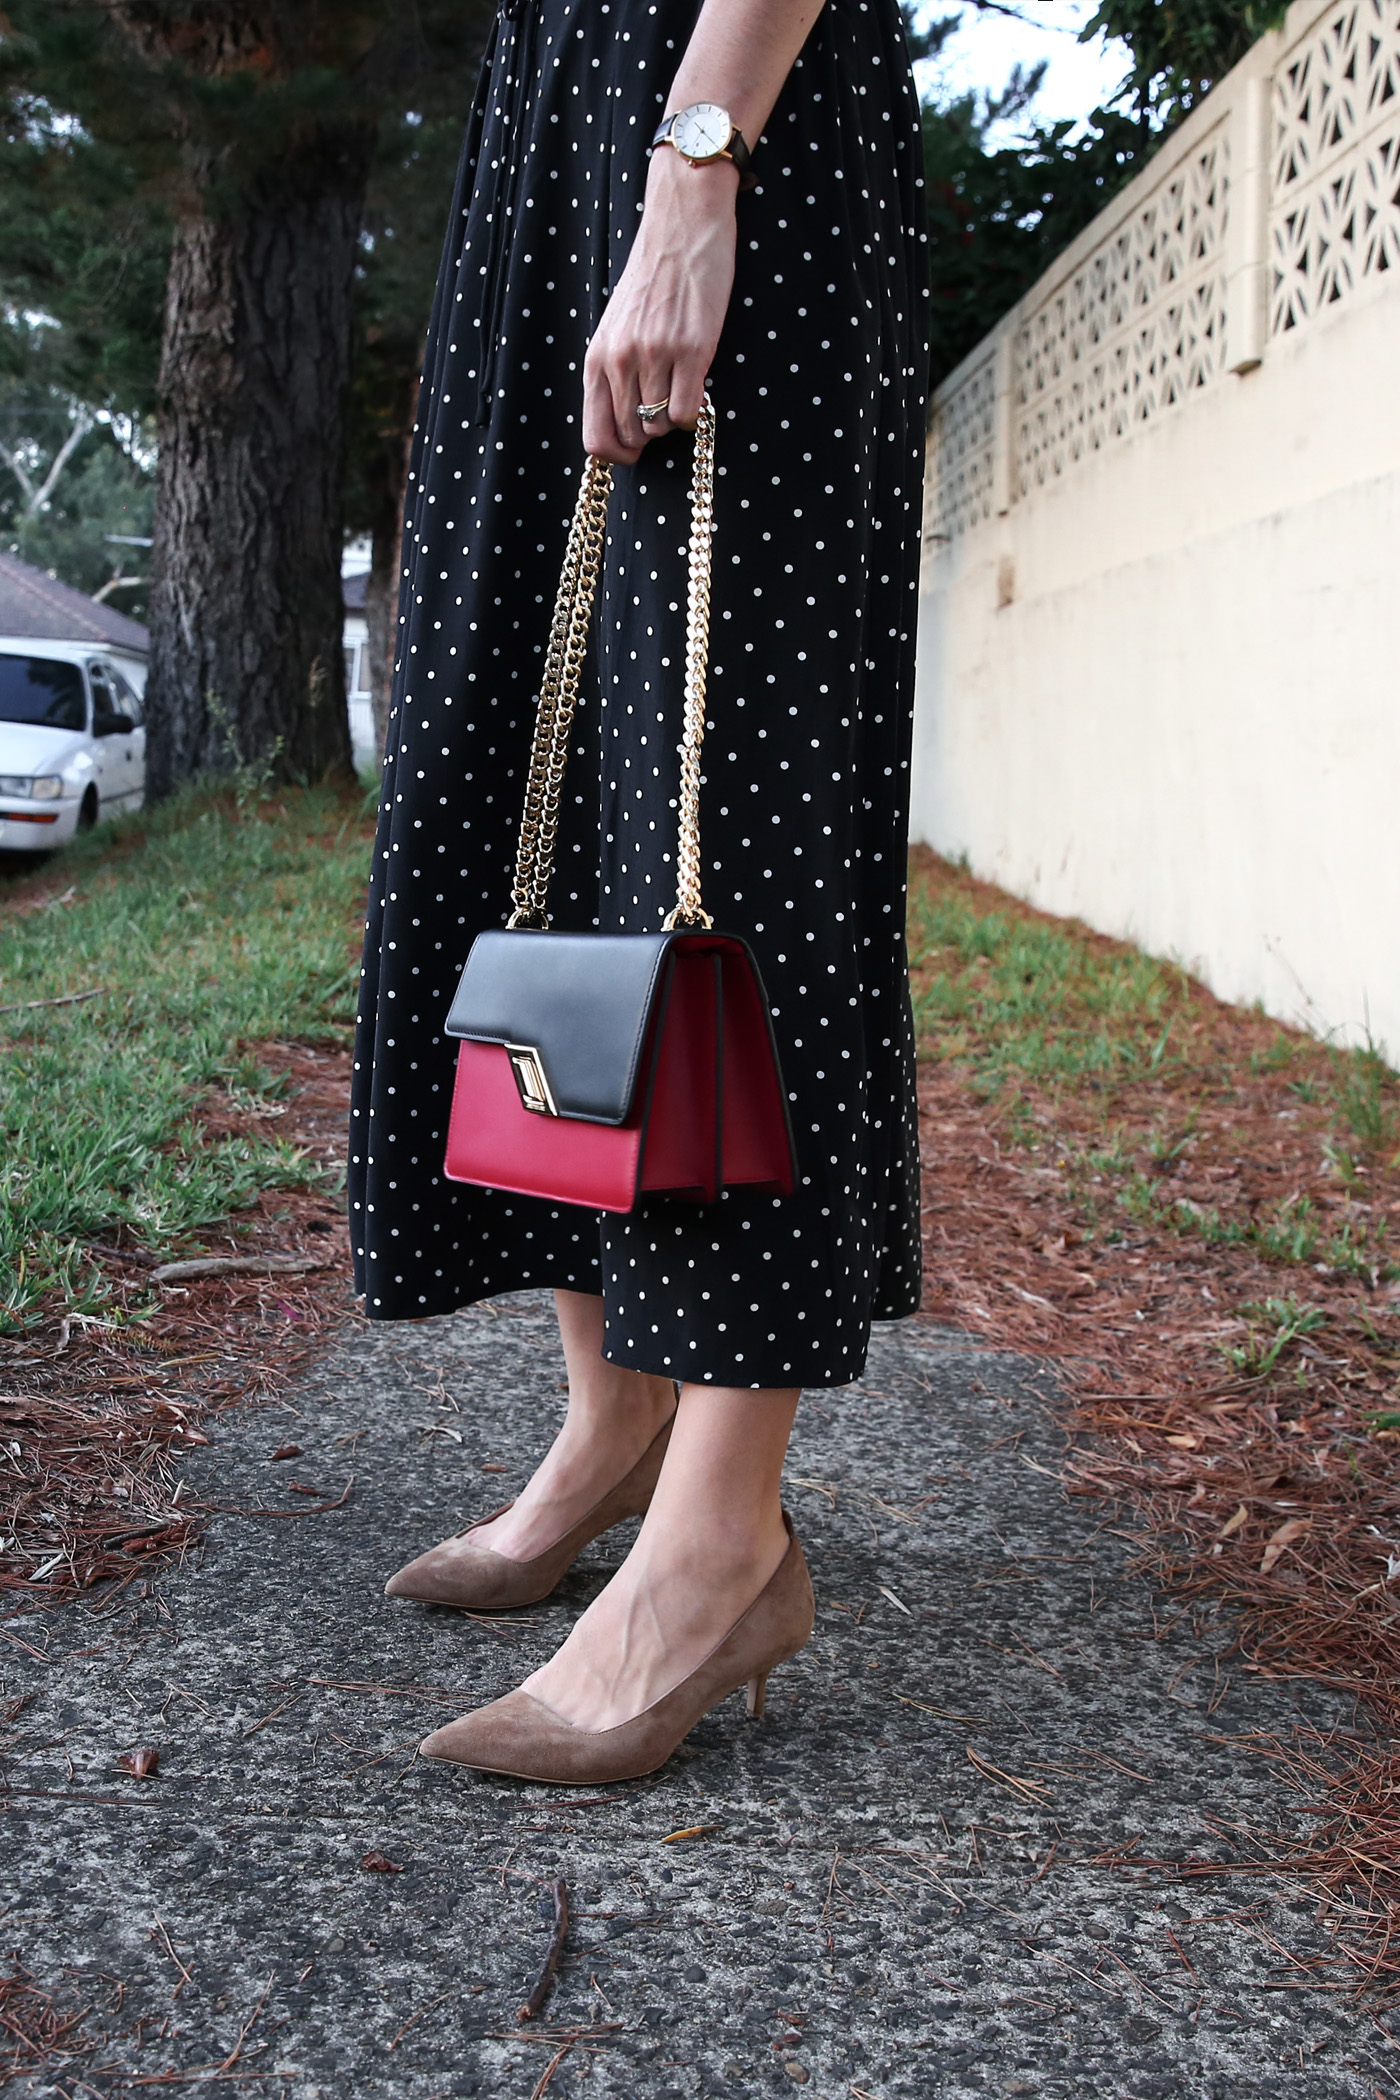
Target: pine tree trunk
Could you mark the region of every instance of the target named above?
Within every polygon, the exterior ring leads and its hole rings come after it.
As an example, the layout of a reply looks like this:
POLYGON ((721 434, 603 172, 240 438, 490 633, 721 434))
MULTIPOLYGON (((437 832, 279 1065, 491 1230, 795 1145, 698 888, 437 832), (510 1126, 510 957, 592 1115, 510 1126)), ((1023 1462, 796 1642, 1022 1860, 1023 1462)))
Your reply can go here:
POLYGON ((160 462, 154 531, 150 678, 147 690, 150 791, 159 796, 192 777, 245 771, 280 781, 310 780, 351 771, 342 646, 341 556, 344 394, 349 351, 351 283, 373 135, 363 126, 331 137, 314 133, 231 196, 228 180, 195 168, 193 207, 176 227, 167 292, 158 423, 160 462))

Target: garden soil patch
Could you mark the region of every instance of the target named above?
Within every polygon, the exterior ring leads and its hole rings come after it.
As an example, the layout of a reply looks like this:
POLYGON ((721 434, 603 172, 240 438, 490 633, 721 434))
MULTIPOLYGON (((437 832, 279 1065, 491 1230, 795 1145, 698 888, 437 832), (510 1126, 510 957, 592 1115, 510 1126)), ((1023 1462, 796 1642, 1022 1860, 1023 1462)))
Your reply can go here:
POLYGON ((225 1275, 160 1284, 151 1280, 161 1263, 137 1244, 92 1243, 86 1251, 108 1280, 111 1307, 99 1317, 67 1316, 57 1307, 51 1320, 18 1340, 0 1340, 0 1589, 19 1610, 112 1583, 118 1593, 197 1538, 203 1513, 185 1494, 178 1463, 181 1454, 208 1441, 212 1422, 234 1405, 276 1393, 301 1372, 337 1325, 353 1315, 345 1212, 335 1190, 343 1163, 350 1052, 285 1042, 251 1046, 261 1066, 286 1076, 285 1098, 248 1109, 215 1092, 201 1105, 200 1118, 211 1138, 253 1131, 277 1110, 276 1131, 325 1166, 323 1188, 267 1190, 198 1251, 244 1258, 289 1258, 313 1264, 303 1273, 225 1275))

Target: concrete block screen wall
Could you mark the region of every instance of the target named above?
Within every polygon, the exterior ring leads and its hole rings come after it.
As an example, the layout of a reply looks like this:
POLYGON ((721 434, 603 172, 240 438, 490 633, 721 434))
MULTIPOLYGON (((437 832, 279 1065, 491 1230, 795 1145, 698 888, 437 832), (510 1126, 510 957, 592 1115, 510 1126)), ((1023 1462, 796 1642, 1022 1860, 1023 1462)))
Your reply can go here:
POLYGON ((1040 906, 1183 960, 1219 994, 1354 1043, 1370 1032, 1400 1061, 1400 218, 1400 0, 1296 0, 1282 29, 1262 41, 937 393, 931 424, 913 781, 913 835, 1040 906))

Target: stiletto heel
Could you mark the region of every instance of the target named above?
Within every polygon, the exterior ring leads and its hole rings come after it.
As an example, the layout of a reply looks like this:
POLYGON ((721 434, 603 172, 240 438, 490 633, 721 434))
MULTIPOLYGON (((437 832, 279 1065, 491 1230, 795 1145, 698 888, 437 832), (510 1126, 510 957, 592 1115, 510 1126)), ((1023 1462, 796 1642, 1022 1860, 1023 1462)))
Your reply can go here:
POLYGON ((390 1578, 384 1593, 391 1597, 473 1611, 511 1609, 541 1601, 554 1589, 582 1549, 620 1521, 646 1514, 669 1443, 672 1423, 667 1423, 625 1478, 548 1550, 526 1562, 471 1543, 471 1532, 506 1512, 508 1503, 462 1533, 425 1552, 390 1578))
POLYGON ((424 1755, 483 1771, 553 1784, 593 1785, 642 1776, 661 1767, 705 1713, 741 1687, 746 1689, 749 1714, 762 1717, 768 1673, 803 1649, 814 1628, 814 1600, 807 1566, 786 1511, 787 1553, 761 1594, 696 1669, 642 1713, 612 1728, 596 1731, 577 1728, 528 1691, 519 1690, 436 1731, 420 1746, 424 1755))

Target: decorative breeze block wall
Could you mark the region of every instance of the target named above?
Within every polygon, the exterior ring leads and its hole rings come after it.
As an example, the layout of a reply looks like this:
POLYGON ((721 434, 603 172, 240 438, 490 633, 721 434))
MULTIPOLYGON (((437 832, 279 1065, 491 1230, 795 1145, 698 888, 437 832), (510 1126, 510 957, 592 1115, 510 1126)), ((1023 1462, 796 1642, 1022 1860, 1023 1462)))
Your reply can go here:
POLYGON ((1269 344, 1298 331, 1400 268, 1400 0, 1343 0, 1326 8, 1295 7, 1284 31, 1265 38, 1166 143, 1156 157, 936 393, 930 425, 925 534, 933 548, 950 545, 1083 462, 1266 356, 1269 344))
POLYGON ((1275 337, 1304 326, 1384 272, 1400 267, 1400 0, 1353 0, 1329 9, 1314 29, 1287 54, 1273 76, 1273 140, 1269 234, 1271 264, 1270 331, 1275 337))

